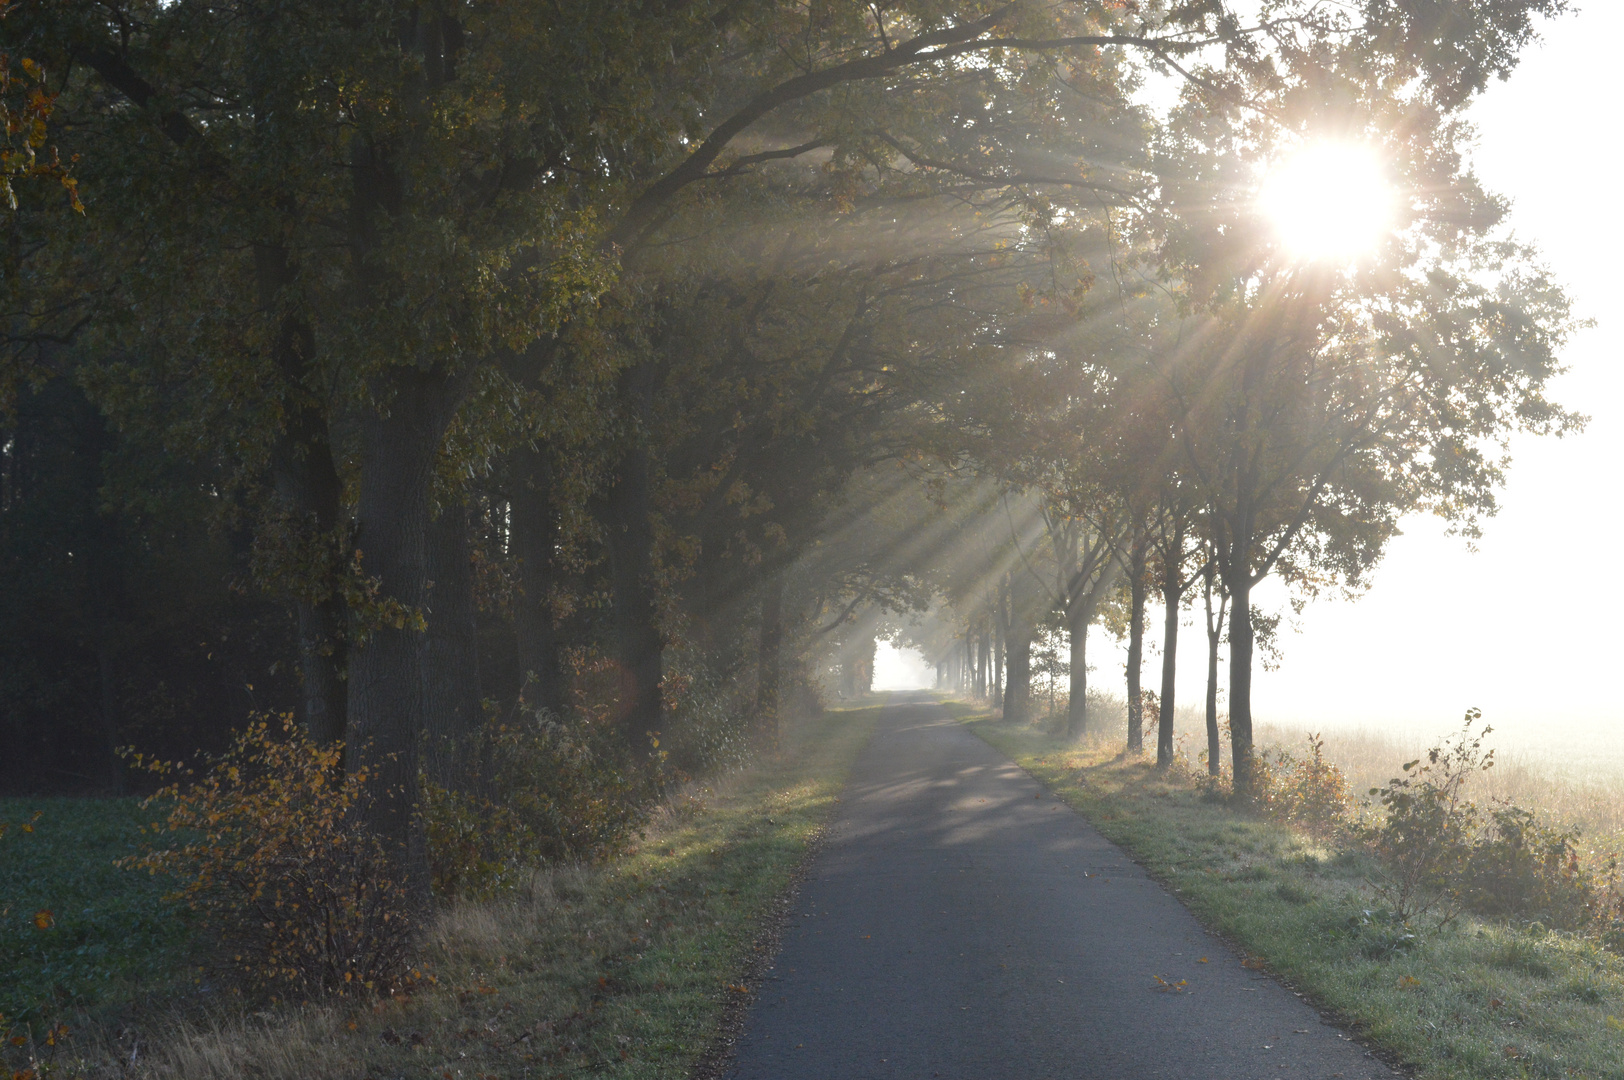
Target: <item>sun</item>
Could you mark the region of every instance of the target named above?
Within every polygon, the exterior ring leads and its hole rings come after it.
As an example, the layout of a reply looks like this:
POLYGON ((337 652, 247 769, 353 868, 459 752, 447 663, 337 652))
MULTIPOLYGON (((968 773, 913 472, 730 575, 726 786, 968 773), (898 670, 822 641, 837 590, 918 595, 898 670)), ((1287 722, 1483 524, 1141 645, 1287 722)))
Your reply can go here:
POLYGON ((1259 191, 1257 205, 1272 226, 1283 248, 1295 259, 1304 261, 1349 260, 1371 252, 1393 228, 1397 199, 1378 155, 1371 147, 1344 143, 1321 143, 1305 146, 1276 163, 1268 172, 1259 191))

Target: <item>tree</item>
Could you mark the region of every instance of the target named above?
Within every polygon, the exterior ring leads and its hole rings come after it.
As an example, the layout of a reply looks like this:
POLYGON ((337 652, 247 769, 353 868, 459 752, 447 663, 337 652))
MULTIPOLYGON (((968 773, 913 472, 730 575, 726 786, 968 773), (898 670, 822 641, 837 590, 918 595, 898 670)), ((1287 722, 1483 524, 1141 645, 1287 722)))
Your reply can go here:
POLYGON ((1162 366, 1179 408, 1178 433, 1188 474, 1206 502, 1216 565, 1229 599, 1229 708, 1236 789, 1252 787, 1251 673, 1255 637, 1251 590, 1272 573, 1305 590, 1363 583, 1403 513, 1423 508, 1452 518, 1469 530, 1493 507, 1493 489, 1503 472, 1492 451, 1515 428, 1561 433, 1577 420, 1542 396, 1571 323, 1567 300, 1526 250, 1494 236, 1504 209, 1466 172, 1453 115, 1492 73, 1508 71, 1531 12, 1560 5, 1512 3, 1485 14, 1474 39, 1449 22, 1441 52, 1410 53, 1422 23, 1442 34, 1444 24, 1398 16, 1394 34, 1350 24, 1312 41, 1281 34, 1259 67, 1209 73, 1231 96, 1191 98, 1174 119, 1164 153, 1170 214, 1163 248, 1181 281, 1186 313, 1181 347, 1162 366), (1288 139, 1306 139, 1325 129, 1380 147, 1408 202, 1400 227, 1373 258, 1352 266, 1296 261, 1270 239, 1251 196, 1256 167, 1288 139), (1395 71, 1418 77, 1403 93, 1393 90, 1395 71))
MULTIPOLYGON (((1200 554, 1200 548, 1190 545, 1191 508, 1184 494, 1172 487, 1164 492, 1155 541, 1160 591, 1164 610, 1162 661, 1158 714, 1157 765, 1165 769, 1173 760, 1176 699, 1176 672, 1180 620, 1186 591, 1204 573, 1205 565, 1192 569, 1189 562, 1200 554)), ((1209 743, 1216 741, 1216 703, 1214 698, 1211 709, 1209 743)), ((1209 745, 1209 756, 1216 758, 1216 745, 1209 745)), ((1216 647, 1212 653, 1215 663, 1216 647)))

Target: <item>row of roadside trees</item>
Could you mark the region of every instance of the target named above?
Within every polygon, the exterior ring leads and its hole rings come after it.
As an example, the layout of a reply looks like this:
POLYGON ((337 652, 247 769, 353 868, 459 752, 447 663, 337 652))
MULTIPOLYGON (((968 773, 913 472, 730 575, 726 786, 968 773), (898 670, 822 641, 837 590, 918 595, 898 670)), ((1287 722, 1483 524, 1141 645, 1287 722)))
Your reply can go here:
POLYGON ((683 686, 726 685, 761 743, 814 660, 842 648, 865 612, 919 608, 936 596, 997 611, 1010 674, 1005 709, 1025 708, 1029 646, 1051 614, 1070 631, 1073 725, 1086 725, 1087 631, 1125 580, 1134 650, 1149 588, 1166 601, 1164 656, 1175 656, 1178 609, 1195 591, 1227 602, 1236 785, 1248 785, 1254 587, 1273 574, 1304 591, 1360 585, 1403 513, 1426 508, 1471 524, 1491 508, 1506 434, 1576 422, 1542 395, 1571 322, 1562 292, 1497 229, 1505 209, 1470 174, 1460 112, 1561 2, 1514 0, 1480 9, 1374 0, 1348 8, 1283 0, 1244 20, 1221 3, 664 0, 578 2, 14 1, 0 22, 2 49, 47 73, 52 127, 85 212, 39 182, 9 217, 0 398, 6 654, 35 677, 5 685, 0 709, 15 738, 51 712, 54 688, 97 685, 98 744, 116 745, 136 706, 135 640, 176 606, 155 582, 203 565, 227 625, 249 600, 302 725, 369 778, 363 813, 410 892, 427 895, 417 777, 473 785, 469 740, 505 701, 565 712, 594 705, 630 761, 680 733, 683 686), (1378 254, 1348 266, 1296 262, 1273 240, 1254 200, 1260 171, 1292 144, 1328 136, 1378 148, 1403 207, 1378 254), (83 463, 77 516, 46 514, 63 461, 83 463), (1185 87, 1166 117, 1136 103, 1146 73, 1185 87), (53 596, 71 609, 48 650, 32 617, 53 596), (72 453, 53 435, 62 409, 83 411, 72 453))

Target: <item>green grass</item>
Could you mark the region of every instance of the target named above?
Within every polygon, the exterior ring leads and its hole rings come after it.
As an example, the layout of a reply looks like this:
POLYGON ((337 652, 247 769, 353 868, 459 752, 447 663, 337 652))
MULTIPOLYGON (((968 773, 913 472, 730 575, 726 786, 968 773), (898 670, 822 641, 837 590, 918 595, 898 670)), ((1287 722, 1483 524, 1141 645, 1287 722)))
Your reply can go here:
POLYGON ((13 826, 0 841, 0 973, 0 1016, 24 1021, 113 1004, 173 989, 185 968, 191 936, 184 916, 162 900, 165 884, 144 873, 117 868, 113 861, 136 850, 143 816, 135 799, 0 799, 0 820, 13 826), (48 929, 35 926, 37 912, 50 912, 48 929), (40 814, 31 833, 18 828, 36 815, 40 814))
POLYGON ((633 852, 606 865, 544 869, 521 891, 493 902, 458 903, 445 911, 425 943, 423 959, 436 984, 406 999, 368 1006, 337 1001, 247 1016, 221 1008, 200 1018, 196 1010, 76 1034, 72 1053, 85 1073, 114 1075, 113 1061, 141 1045, 136 1067, 120 1076, 304 1078, 312 1076, 361 1077, 687 1077, 712 1041, 729 1005, 746 999, 739 984, 756 962, 764 918, 787 887, 839 796, 851 763, 874 729, 878 708, 830 712, 793 732, 786 753, 675 800, 656 820, 633 852))
POLYGON ((1200 920, 1423 1078, 1624 1077, 1624 961, 1582 937, 1461 918, 1445 928, 1424 920, 1404 926, 1382 911, 1365 882, 1376 868, 1364 853, 1321 844, 1288 828, 1205 799, 1188 777, 1161 775, 1147 762, 1117 756, 1117 746, 1074 746, 1034 728, 971 718, 972 729, 1056 792, 1177 894, 1200 920))

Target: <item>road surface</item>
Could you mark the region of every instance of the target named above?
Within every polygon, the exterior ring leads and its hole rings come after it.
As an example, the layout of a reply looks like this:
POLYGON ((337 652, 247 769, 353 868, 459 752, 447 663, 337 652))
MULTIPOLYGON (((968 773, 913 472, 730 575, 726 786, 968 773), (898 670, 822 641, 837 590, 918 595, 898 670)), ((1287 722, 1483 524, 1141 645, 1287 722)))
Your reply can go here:
POLYGON ((857 763, 825 846, 814 861, 783 935, 782 949, 747 1017, 729 1080, 1006 1080, 1150 1080, 1392 1080, 1394 1073, 1274 980, 1242 967, 1233 952, 1202 929, 1182 905, 1074 812, 1045 793, 1033 779, 948 716, 943 708, 922 698, 887 707, 878 732, 857 763), (1185 987, 1169 993, 1157 980, 1185 987))

